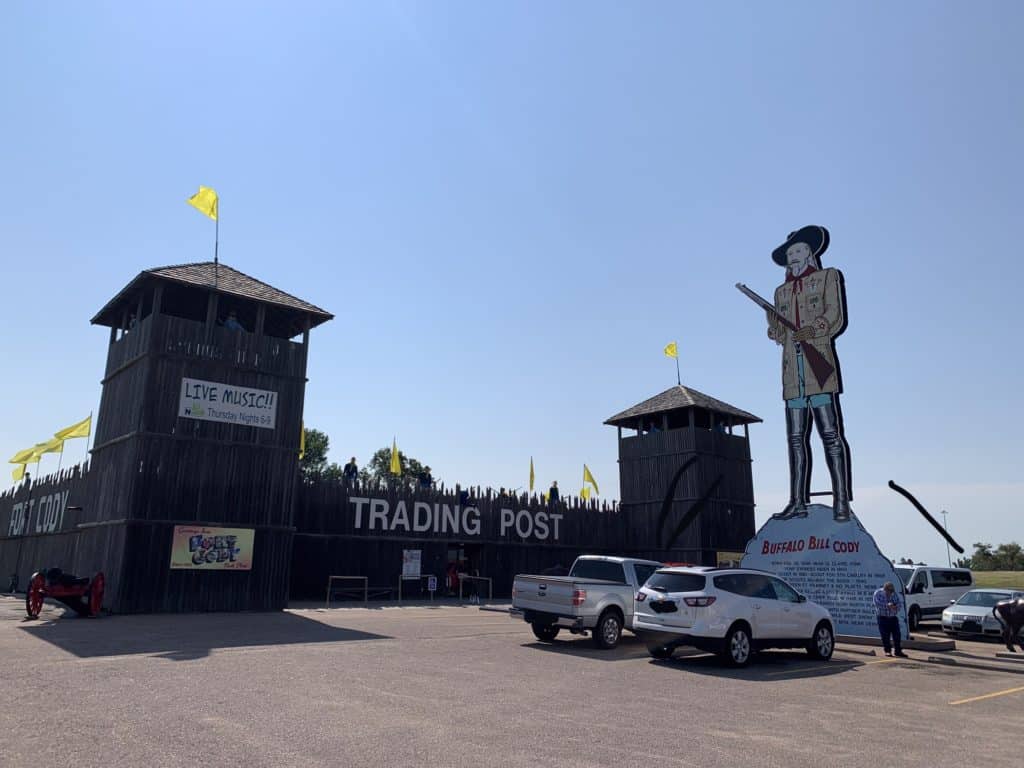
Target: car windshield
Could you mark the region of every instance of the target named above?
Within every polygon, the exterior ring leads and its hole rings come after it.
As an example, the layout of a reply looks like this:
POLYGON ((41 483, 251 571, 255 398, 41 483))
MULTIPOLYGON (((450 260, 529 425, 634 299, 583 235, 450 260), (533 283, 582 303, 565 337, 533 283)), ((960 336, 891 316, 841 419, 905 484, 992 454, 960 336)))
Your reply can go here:
POLYGON ((957 605, 966 606, 989 607, 995 606, 998 602, 1011 599, 1010 595, 1006 593, 1002 593, 982 591, 969 591, 957 601, 957 605))
POLYGON ((706 576, 699 574, 662 572, 653 574, 644 586, 648 588, 662 592, 691 592, 702 591, 706 584, 706 576))
POLYGON ((908 585, 913 574, 913 569, 909 568, 894 568, 898 576, 902 581, 905 586, 908 585))

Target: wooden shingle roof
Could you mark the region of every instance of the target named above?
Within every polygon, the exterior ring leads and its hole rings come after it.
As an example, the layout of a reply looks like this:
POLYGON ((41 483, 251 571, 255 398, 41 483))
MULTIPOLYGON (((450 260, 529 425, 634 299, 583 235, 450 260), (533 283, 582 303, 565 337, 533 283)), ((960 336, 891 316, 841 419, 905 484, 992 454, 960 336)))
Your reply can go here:
POLYGON ((732 417, 734 423, 741 424, 759 423, 763 421, 757 416, 686 386, 677 385, 659 394, 607 419, 604 423, 614 426, 634 427, 636 418, 694 407, 703 409, 732 417))
POLYGON ((155 279, 167 280, 191 286, 213 289, 220 293, 228 294, 251 300, 275 305, 283 309, 310 315, 310 326, 314 327, 332 319, 333 315, 325 310, 285 292, 222 263, 216 265, 211 261, 151 268, 142 272, 100 310, 92 320, 92 324, 115 325, 118 321, 116 311, 125 295, 133 293, 141 283, 155 279))

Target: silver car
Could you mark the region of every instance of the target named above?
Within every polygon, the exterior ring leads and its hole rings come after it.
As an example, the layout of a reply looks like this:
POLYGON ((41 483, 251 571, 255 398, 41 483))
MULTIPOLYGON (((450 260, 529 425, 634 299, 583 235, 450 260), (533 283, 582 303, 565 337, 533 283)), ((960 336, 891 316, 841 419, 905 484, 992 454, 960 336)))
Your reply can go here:
POLYGON ((998 637, 1002 636, 1002 625, 993 613, 993 607, 1000 601, 1024 597, 1024 591, 994 588, 969 590, 942 612, 942 630, 948 634, 969 634, 998 637))

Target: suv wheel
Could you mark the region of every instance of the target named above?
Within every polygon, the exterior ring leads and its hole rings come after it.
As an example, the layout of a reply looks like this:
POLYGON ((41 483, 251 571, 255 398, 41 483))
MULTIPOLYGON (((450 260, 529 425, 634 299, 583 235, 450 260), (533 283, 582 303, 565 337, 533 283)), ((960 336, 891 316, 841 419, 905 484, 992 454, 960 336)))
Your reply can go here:
POLYGON ((916 631, 919 627, 921 620, 921 612, 919 606, 912 606, 909 612, 908 617, 909 631, 916 631))
POLYGON ((618 644, 622 631, 622 621, 617 611, 613 610, 606 610, 599 618, 593 632, 593 637, 595 645, 599 648, 604 649, 612 649, 618 644))
POLYGON ((748 665, 752 654, 752 641, 749 630, 745 625, 736 625, 730 629, 725 639, 725 649, 723 654, 727 662, 733 667, 744 667, 748 665))
POLYGON ((822 621, 817 626, 810 642, 807 648, 808 652, 813 658, 821 660, 828 660, 832 657, 834 649, 834 634, 828 622, 822 621))

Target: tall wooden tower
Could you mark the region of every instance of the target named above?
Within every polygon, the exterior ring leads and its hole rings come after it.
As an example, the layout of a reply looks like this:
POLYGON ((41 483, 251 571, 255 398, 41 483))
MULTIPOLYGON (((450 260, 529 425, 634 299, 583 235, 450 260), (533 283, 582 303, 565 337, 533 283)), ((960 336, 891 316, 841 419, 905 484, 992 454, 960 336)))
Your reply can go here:
POLYGON ((280 609, 286 604, 293 532, 293 514, 310 330, 332 318, 330 313, 224 265, 208 262, 151 269, 141 273, 99 311, 91 322, 110 328, 109 347, 92 454, 88 503, 81 518, 109 531, 94 544, 107 549, 95 563, 107 571, 107 607, 117 612, 280 609), (245 570, 170 568, 175 526, 252 529, 251 569, 245 570))
MULTIPOLYGON (((747 542, 754 534, 754 502, 748 425, 762 421, 754 415, 685 386, 675 386, 612 417, 604 423, 618 427, 621 508, 628 521, 629 537, 644 542, 657 542, 660 552, 650 552, 650 556, 715 566, 719 559, 733 559, 729 553, 742 553, 747 542), (695 507, 699 510, 687 526, 686 517, 695 507), (666 510, 666 497, 671 500, 666 510)), ((625 549, 636 549, 630 542, 624 542, 625 549)))

